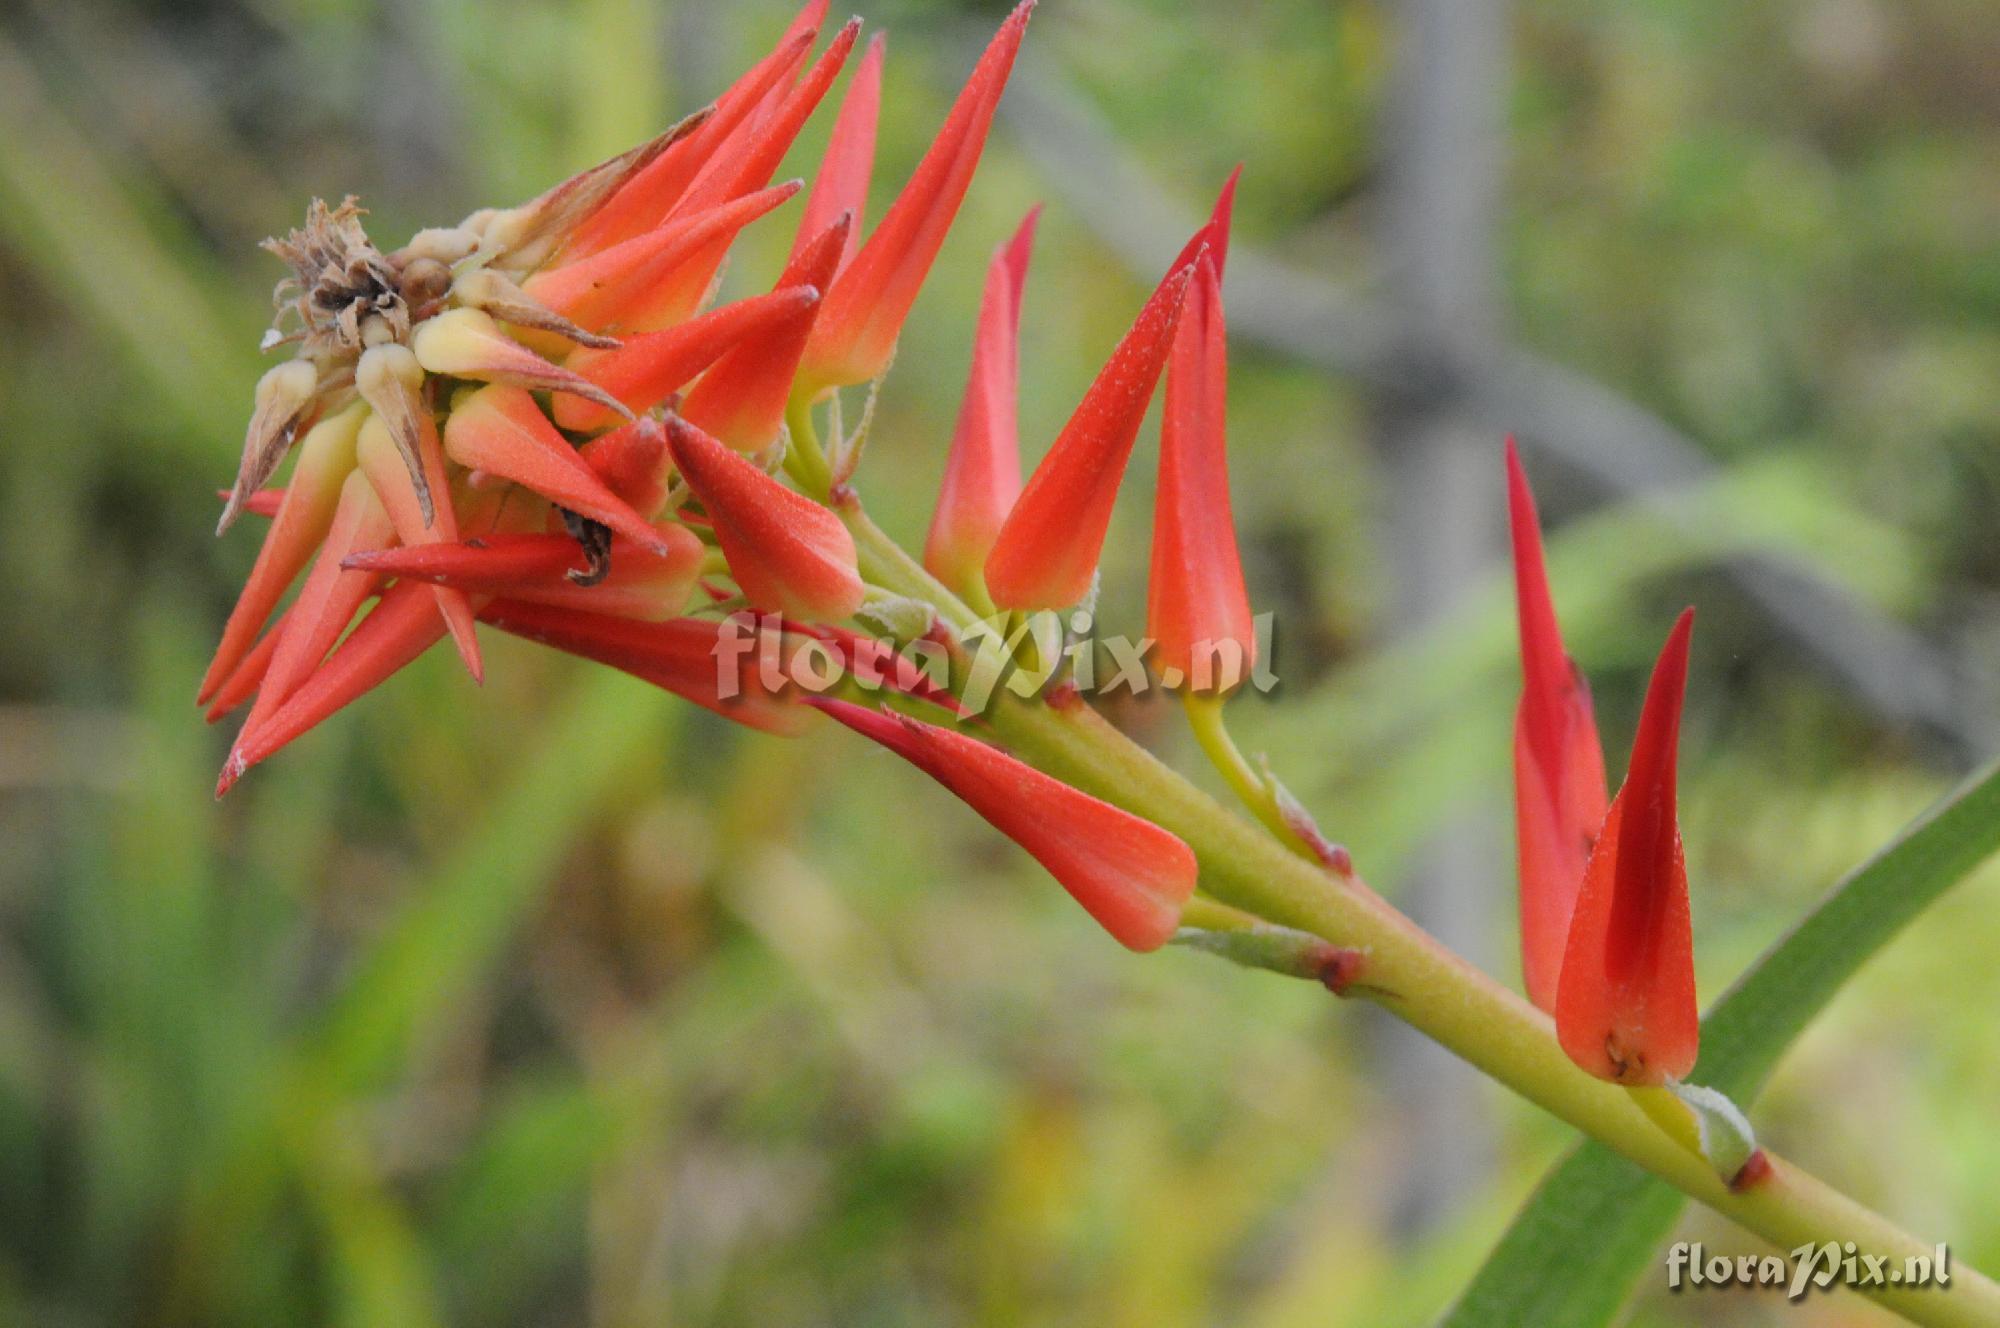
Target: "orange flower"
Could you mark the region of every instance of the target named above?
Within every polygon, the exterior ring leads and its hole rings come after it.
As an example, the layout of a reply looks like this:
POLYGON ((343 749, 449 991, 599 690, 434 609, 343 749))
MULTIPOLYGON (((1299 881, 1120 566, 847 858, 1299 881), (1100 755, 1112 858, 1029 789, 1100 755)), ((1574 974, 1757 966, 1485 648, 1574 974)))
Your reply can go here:
POLYGON ((668 419, 668 443, 672 457, 690 491, 700 500, 734 578, 753 606, 805 619, 839 620, 861 607, 865 593, 852 537, 836 514, 784 485, 700 429, 676 417, 668 419))
POLYGON ((1532 1002, 1553 1012, 1575 901, 1608 801, 1602 753, 1587 681, 1563 648, 1547 578, 1539 523, 1533 497, 1511 437, 1505 446, 1523 685, 1514 725, 1514 759, 1520 922, 1524 984, 1532 1002))
POLYGON ((1655 1085, 1687 1075, 1697 1057, 1699 1033, 1686 871, 1676 811, 1677 747, 1694 610, 1688 609, 1677 620, 1656 665, 1641 714, 1625 783, 1611 804, 1579 890, 1562 966, 1555 1009, 1558 1038, 1569 1057, 1592 1075, 1630 1085, 1655 1085))
POLYGON ((1209 247, 1196 264, 1167 364, 1146 631, 1156 642, 1154 658, 1162 672, 1172 668, 1195 691, 1233 691, 1256 661, 1256 640, 1231 507, 1226 450, 1227 339, 1222 292, 1230 215, 1238 173, 1231 173, 1206 230, 1209 247))
POLYGON ((1191 264, 1177 267, 1161 281, 1028 482, 1003 525, 985 562, 985 579, 993 601, 1002 608, 1032 610, 1064 607, 1081 601, 1091 589, 1116 497, 1134 442, 1173 341, 1184 293, 1194 268, 1191 264))
POLYGON ((1076 789, 962 733, 898 714, 817 697, 807 702, 919 767, 1037 859, 1117 942, 1139 952, 1164 946, 1178 928, 1181 910, 1195 889, 1198 871, 1195 855, 1182 840, 1159 826, 1076 789))
POLYGON ((963 590, 977 584, 983 563, 1021 490, 1017 421, 1018 334, 1022 296, 1040 207, 1030 210, 1011 239, 993 252, 975 330, 969 373, 939 497, 925 545, 924 566, 950 586, 963 590))
POLYGON ((1035 1, 1022 0, 989 44, 936 137, 905 188, 829 292, 803 359, 799 391, 811 395, 825 388, 865 382, 880 376, 889 364, 904 321, 956 215, 975 170, 1035 1))

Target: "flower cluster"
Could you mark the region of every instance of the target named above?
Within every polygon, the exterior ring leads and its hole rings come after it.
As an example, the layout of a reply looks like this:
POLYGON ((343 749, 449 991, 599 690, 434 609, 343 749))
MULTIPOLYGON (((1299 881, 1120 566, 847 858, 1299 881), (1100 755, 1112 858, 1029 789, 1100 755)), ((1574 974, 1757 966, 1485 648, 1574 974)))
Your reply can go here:
MULTIPOLYGON (((859 441, 839 438, 831 461, 804 432, 817 405, 885 375, 901 328, 968 189, 1033 6, 1026 0, 998 30, 912 177, 872 231, 861 224, 873 160, 884 45, 870 41, 848 85, 814 184, 770 180, 856 47, 858 20, 813 55, 826 5, 812 0, 773 50, 712 104, 655 139, 509 210, 484 211, 383 253, 366 235, 357 206, 314 204, 303 228, 269 246, 292 267, 269 346, 296 350, 262 380, 222 527, 247 510, 271 517, 262 548, 200 691, 212 718, 248 704, 218 790, 447 637, 475 679, 482 671, 477 623, 619 668, 756 728, 793 733, 818 710, 925 770, 1036 856, 1121 943, 1142 950, 1167 942, 1197 884, 1195 855, 1172 833, 1004 754, 946 691, 906 678, 887 708, 781 693, 718 640, 722 611, 743 604, 782 620, 775 648, 851 651, 881 635, 951 637, 935 606, 914 607, 870 579, 846 518, 859 441), (717 276, 739 232, 806 193, 790 257, 768 292, 710 308, 717 276), (282 491, 262 487, 291 451, 298 454, 282 491)), ((984 614, 1036 615, 1089 601, 1115 501, 1150 402, 1165 383, 1147 624, 1161 666, 1211 683, 1189 706, 1200 731, 1255 661, 1257 643, 1231 514, 1226 459, 1227 329, 1222 295, 1237 178, 1233 174, 1025 483, 1017 440, 1018 334, 1038 211, 993 253, 973 338, 970 371, 922 561, 939 590, 984 614), (1195 656, 1231 643, 1218 677, 1195 656)), ((1674 750, 1688 623, 1676 628, 1647 704, 1625 791, 1610 801, 1586 683, 1564 652, 1544 571, 1534 503, 1510 444, 1508 458, 1525 682, 1515 733, 1524 970, 1531 999, 1555 1013, 1563 1046, 1591 1073, 1642 1085, 1686 1073, 1695 1043, 1685 884, 1673 808, 1674 750)), ((1350 870, 1274 780, 1243 775, 1238 789, 1331 870, 1350 870)))
MULTIPOLYGON (((770 179, 856 48, 858 20, 814 56, 826 0, 811 0, 774 48, 711 105, 649 142, 512 209, 482 211, 385 253, 370 240, 355 202, 311 208, 305 226, 268 246, 292 268, 266 348, 295 352, 263 378, 219 531, 250 511, 271 523, 198 695, 212 719, 248 705, 217 792, 447 637, 473 678, 482 676, 478 623, 614 666, 755 727, 790 733, 819 709, 921 766, 1030 850, 1126 945, 1152 949, 1170 938, 1196 877, 1193 854, 1171 833, 1031 769, 977 737, 888 711, 759 690, 764 673, 718 649, 719 611, 741 604, 784 618, 781 640, 850 649, 866 639, 847 625, 883 594, 867 580, 839 505, 859 444, 815 492, 784 482, 828 465, 787 420, 888 370, 901 328, 966 194, 1034 4, 1021 3, 991 40, 922 161, 880 221, 863 234, 885 50, 878 36, 856 63, 812 187, 770 179), (804 192, 791 256, 768 292, 710 308, 718 275, 737 235, 804 192), (284 488, 263 487, 296 451, 284 488)), ((1224 638, 1255 648, 1222 476, 1223 331, 1220 288, 1233 180, 1215 214, 1177 259, 1025 488, 1015 439, 1016 333, 1036 214, 996 256, 926 562, 954 590, 987 607, 1062 608, 1089 593, 1120 478, 1160 378, 1169 381, 1152 629, 1169 652, 1224 638)), ((898 702, 953 720, 954 703, 910 681, 898 702)))

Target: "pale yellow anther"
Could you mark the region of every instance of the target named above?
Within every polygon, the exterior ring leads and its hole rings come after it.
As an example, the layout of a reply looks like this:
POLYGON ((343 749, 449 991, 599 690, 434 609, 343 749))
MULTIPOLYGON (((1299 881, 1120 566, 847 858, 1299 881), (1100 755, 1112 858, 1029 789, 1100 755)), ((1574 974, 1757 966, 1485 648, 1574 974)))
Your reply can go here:
POLYGON ((412 336, 413 359, 424 369, 432 373, 456 376, 478 371, 492 361, 497 344, 506 340, 505 334, 490 316, 474 308, 461 307, 448 310, 420 324, 412 336))

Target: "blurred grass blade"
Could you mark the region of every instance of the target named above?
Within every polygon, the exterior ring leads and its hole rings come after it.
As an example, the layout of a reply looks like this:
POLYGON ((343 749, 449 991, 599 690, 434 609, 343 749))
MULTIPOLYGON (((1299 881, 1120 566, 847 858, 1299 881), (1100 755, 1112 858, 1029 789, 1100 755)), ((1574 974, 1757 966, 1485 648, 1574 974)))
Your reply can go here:
POLYGON ((608 670, 586 672, 454 853, 423 887, 364 963, 330 1015, 317 1064, 338 1084, 352 1084, 393 1068, 411 1033, 453 1005, 483 973, 545 887, 562 854, 638 762, 654 759, 671 746, 671 727, 680 716, 677 699, 608 670))
MULTIPOLYGON (((1691 1078, 1747 1104, 1762 1086, 1782 1053, 1857 969, 1933 901, 2000 849, 2000 763, 1975 775, 1873 859, 1846 877, 1719 1000, 1704 1021, 1702 1055, 1691 1078)), ((1532 1323, 1541 1328, 1579 1328, 1611 1322, 1659 1248, 1683 1202, 1679 1193, 1593 1141, 1573 1150, 1535 1192, 1443 1323, 1443 1328, 1475 1328, 1532 1323)))

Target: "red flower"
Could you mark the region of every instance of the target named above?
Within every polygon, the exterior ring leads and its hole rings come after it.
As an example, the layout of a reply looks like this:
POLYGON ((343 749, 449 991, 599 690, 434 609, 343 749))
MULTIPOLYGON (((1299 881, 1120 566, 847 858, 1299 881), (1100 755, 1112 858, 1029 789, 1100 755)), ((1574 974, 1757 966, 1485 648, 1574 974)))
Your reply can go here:
MULTIPOLYGON (((636 411, 659 404, 740 343, 790 322, 803 312, 817 307, 819 292, 811 286, 791 286, 726 305, 671 328, 635 336, 613 351, 581 350, 570 357, 570 365, 636 411)), ((557 397, 552 404, 555 421, 565 429, 582 430, 605 427, 618 418, 599 405, 569 397, 557 397)))
POLYGON ((1207 231, 1210 248, 1197 260, 1167 365, 1146 632, 1157 641, 1154 658, 1161 670, 1174 669, 1193 691, 1227 692, 1238 686, 1256 660, 1256 640, 1231 507, 1226 450, 1227 341, 1221 282, 1226 257, 1230 214, 1239 169, 1226 183, 1207 231))
POLYGON ((333 522, 344 483, 356 464, 356 438, 366 412, 357 405, 319 422, 307 434, 299 449, 299 457, 251 572, 226 623, 220 643, 197 692, 197 704, 208 704, 243 660, 278 600, 310 559, 333 522))
POLYGON ((985 562, 985 578, 992 600, 1002 608, 1031 610, 1062 607, 1082 601, 1091 587, 1126 464, 1173 341, 1184 293, 1193 271, 1192 263, 1172 269, 1153 293, 1014 504, 985 562))
POLYGON ((1035 1, 1022 0, 987 47, 937 136, 901 194, 832 287, 805 353, 799 387, 804 394, 879 378, 891 360, 901 328, 969 186, 1035 1))
POLYGON ((976 584, 986 557, 1021 490, 1017 421, 1018 334, 1022 296, 1040 207, 1030 210, 1011 239, 993 252, 976 325, 969 373, 939 497, 925 545, 924 565, 948 585, 962 589, 976 584))
MULTIPOLYGON (((481 620, 512 634, 614 667, 748 726, 782 734, 796 733, 807 716, 795 703, 764 687, 762 661, 750 650, 736 655, 721 647, 721 635, 732 628, 711 619, 678 618, 657 623, 607 617, 572 607, 498 599, 485 608, 481 620)), ((792 649, 800 638, 780 633, 780 648, 792 649)), ((779 678, 790 676, 782 666, 774 671, 779 678)), ((746 644, 756 637, 745 633, 746 644)))
POLYGON ((811 186, 794 245, 791 261, 796 262, 805 248, 843 215, 851 215, 852 221, 845 233, 835 272, 846 266, 857 250, 873 167, 886 38, 879 31, 871 40, 852 77, 832 129, 819 171, 811 186))
POLYGON ((1045 774, 992 747, 951 729, 925 724, 902 715, 824 698, 807 702, 915 764, 1036 858, 1119 943, 1139 952, 1164 946, 1178 928, 1181 910, 1196 887, 1198 867, 1193 853, 1182 840, 1160 827, 1045 774))
POLYGON ((1574 903, 1608 802, 1602 752, 1586 679, 1564 650, 1548 585, 1538 515, 1513 439, 1507 439, 1506 459, 1523 683, 1513 731, 1520 922, 1524 984, 1532 1002, 1553 1012, 1574 903))
MULTIPOLYGON (((793 379, 819 307, 818 301, 800 300, 786 317, 769 322, 755 335, 744 338, 708 370, 687 397, 678 413, 737 451, 755 452, 771 444, 782 430, 793 379)), ((779 279, 778 288, 816 292, 828 288, 852 227, 852 214, 841 214, 825 232, 794 256, 779 279)))
POLYGON ((772 91, 788 83, 810 50, 828 7, 828 0, 809 0, 772 52, 746 72, 715 102, 710 115, 696 130, 658 155, 579 226, 560 255, 566 261, 586 257, 656 228, 682 196, 696 175, 739 131, 772 91))
POLYGON ((805 619, 838 620, 860 608, 865 594, 852 537, 836 513, 790 489, 698 428, 676 417, 667 422, 669 450, 690 491, 700 500, 735 579, 753 606, 805 619))
POLYGON ((1699 1034, 1686 872, 1676 810, 1676 753, 1693 617, 1691 608, 1681 614, 1659 658, 1645 699, 1625 783, 1610 806, 1578 894, 1560 975, 1555 1013, 1558 1037, 1570 1058, 1592 1075, 1631 1085, 1656 1085, 1686 1075, 1696 1061, 1699 1034))
POLYGON ((667 552, 616 535, 611 542, 609 566, 600 580, 584 580, 589 565, 576 540, 563 534, 512 533, 491 535, 474 542, 360 552, 343 559, 343 568, 455 587, 464 591, 577 608, 606 616, 656 620, 677 616, 685 609, 702 564, 705 548, 693 533, 679 525, 660 525, 654 533, 667 552))

